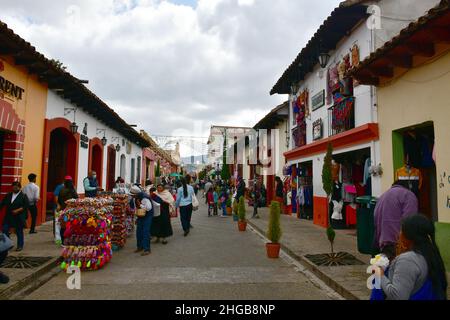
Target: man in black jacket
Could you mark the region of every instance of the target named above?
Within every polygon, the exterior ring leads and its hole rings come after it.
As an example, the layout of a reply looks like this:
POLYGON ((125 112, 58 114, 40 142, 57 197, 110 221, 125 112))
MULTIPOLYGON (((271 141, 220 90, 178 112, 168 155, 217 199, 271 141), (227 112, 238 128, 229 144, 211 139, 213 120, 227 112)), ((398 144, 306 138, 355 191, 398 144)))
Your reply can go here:
POLYGON ((5 218, 3 224, 3 233, 9 237, 10 233, 9 232, 10 228, 15 228, 17 237, 17 247, 16 251, 22 251, 24 246, 24 233, 23 231, 26 226, 26 222, 29 202, 27 196, 21 192, 21 184, 17 181, 12 184, 13 191, 7 194, 0 204, 0 209, 6 206, 6 213, 5 218))

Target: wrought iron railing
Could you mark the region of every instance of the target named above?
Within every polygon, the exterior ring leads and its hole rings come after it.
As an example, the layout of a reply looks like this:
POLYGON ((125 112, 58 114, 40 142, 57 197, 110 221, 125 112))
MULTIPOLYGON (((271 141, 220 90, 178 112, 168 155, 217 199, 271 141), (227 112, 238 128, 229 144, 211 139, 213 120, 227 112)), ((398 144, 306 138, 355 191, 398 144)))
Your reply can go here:
POLYGON ((328 133, 330 137, 335 135, 355 128, 355 97, 349 97, 344 99, 328 109, 328 133))

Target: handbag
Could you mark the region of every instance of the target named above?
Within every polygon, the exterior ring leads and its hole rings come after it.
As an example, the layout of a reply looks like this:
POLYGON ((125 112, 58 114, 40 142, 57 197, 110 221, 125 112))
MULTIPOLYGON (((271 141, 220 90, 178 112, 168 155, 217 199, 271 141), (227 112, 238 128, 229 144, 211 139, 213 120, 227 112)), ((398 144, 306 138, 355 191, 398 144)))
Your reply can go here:
POLYGON ((195 194, 193 194, 192 197, 192 201, 193 211, 197 211, 199 208, 199 202, 195 194))
POLYGON ((147 212, 145 209, 140 208, 135 211, 136 212, 136 216, 139 218, 142 218, 146 216, 147 212))
POLYGON ((13 244, 11 240, 6 234, 2 233, 0 233, 0 252, 2 252, 9 251, 13 246, 13 244))

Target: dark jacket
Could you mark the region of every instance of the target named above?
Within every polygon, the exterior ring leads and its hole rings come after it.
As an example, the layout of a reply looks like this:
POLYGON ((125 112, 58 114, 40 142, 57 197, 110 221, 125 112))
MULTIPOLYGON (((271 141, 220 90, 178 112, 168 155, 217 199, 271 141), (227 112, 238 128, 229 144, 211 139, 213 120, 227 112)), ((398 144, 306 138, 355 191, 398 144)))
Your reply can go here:
POLYGON ((6 213, 4 221, 4 224, 14 228, 21 227, 26 227, 26 222, 29 203, 27 196, 21 191, 13 203, 11 203, 13 192, 7 194, 0 204, 0 209, 6 206, 6 213), (23 208, 23 211, 19 214, 13 215, 12 211, 20 208, 23 208))
POLYGON ((60 192, 58 199, 58 202, 61 208, 61 210, 64 210, 66 207, 66 201, 72 199, 78 199, 78 195, 75 189, 71 189, 64 187, 63 188, 60 192))

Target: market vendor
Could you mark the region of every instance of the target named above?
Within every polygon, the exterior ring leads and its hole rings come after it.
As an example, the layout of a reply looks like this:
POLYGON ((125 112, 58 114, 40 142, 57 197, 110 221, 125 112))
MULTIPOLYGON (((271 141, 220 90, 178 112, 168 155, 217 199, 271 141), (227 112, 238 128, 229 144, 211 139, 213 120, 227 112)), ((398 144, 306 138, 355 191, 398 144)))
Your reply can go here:
POLYGON ((90 171, 89 176, 84 179, 83 183, 85 191, 85 197, 94 198, 97 196, 97 192, 100 190, 99 185, 97 180, 97 176, 95 171, 90 171))

